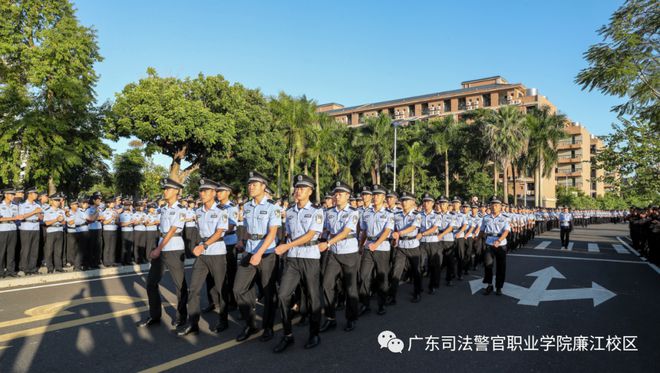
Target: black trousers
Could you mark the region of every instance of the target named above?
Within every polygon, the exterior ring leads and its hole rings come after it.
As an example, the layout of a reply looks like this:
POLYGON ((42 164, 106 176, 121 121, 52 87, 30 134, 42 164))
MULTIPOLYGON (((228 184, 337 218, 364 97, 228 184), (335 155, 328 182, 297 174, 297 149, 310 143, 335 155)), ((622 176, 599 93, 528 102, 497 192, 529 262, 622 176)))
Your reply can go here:
POLYGON ((137 258, 133 258, 134 236, 134 231, 122 231, 121 234, 122 260, 123 264, 130 264, 134 261, 137 261, 137 258))
POLYGON ((336 285, 337 279, 341 276, 344 292, 347 297, 345 312, 348 321, 352 321, 357 320, 358 312, 358 295, 357 280, 360 261, 360 256, 358 252, 347 254, 336 254, 330 251, 327 255, 327 261, 323 275, 323 288, 325 304, 325 316, 331 319, 336 319, 336 295, 337 297, 336 285))
POLYGON ((420 251, 425 252, 428 259, 429 276, 429 280, 428 289, 439 288, 440 274, 442 263, 443 256, 442 255, 441 242, 420 242, 420 251))
POLYGON ((442 261, 446 268, 446 281, 451 281, 454 275, 456 266, 455 263, 456 259, 455 246, 455 241, 441 241, 442 249, 442 255, 443 259, 442 261))
POLYGON ((495 286, 497 289, 501 289, 505 281, 506 273, 506 250, 504 246, 496 247, 490 245, 486 245, 486 249, 484 255, 485 277, 484 275, 483 283, 490 285, 492 285, 493 271, 493 264, 495 263, 496 268, 495 269, 496 282, 495 286))
POLYGON ((459 278, 461 278, 467 268, 466 259, 467 259, 466 250, 466 242, 465 238, 455 238, 456 258, 456 273, 459 278))
POLYGON ((63 266, 62 261, 63 257, 64 241, 64 232, 52 232, 48 233, 47 232, 46 241, 44 245, 44 262, 48 272, 52 272, 54 269, 58 270, 62 270, 63 266))
POLYGON ((28 273, 37 272, 37 262, 39 246, 40 234, 40 230, 20 230, 19 232, 21 245, 20 254, 19 270, 28 273))
POLYGON ((16 263, 15 259, 18 236, 17 230, 12 230, 10 231, 4 231, 0 232, 0 275, 4 276, 13 275, 16 273, 16 263))
POLYGON ((135 262, 139 264, 140 263, 144 262, 146 252, 147 240, 147 231, 134 230, 133 234, 134 238, 133 249, 133 254, 135 262))
POLYGON ((102 231, 99 229, 91 230, 91 228, 88 232, 87 243, 88 241, 88 253, 89 261, 88 266, 93 268, 97 267, 100 263, 101 259, 102 247, 102 231))
POLYGON ((292 301, 298 285, 302 285, 307 296, 308 314, 310 322, 310 335, 318 335, 320 327, 321 313, 320 272, 320 259, 296 258, 287 258, 285 263, 278 293, 279 305, 282 321, 284 335, 292 335, 291 311, 292 301))
MULTIPOLYGON (((219 283, 223 283, 226 272, 226 255, 199 255, 195 261, 192 270, 189 293, 188 308, 189 321, 190 325, 197 326, 200 318, 200 293, 208 276, 210 276, 219 283)), ((221 293, 218 301, 220 321, 227 321, 228 316, 226 304, 221 293)))
POLYGON ((377 300, 379 307, 384 305, 388 290, 388 276, 390 269, 390 251, 372 251, 365 248, 363 253, 359 272, 361 283, 359 290, 359 297, 362 304, 369 307, 370 301, 370 292, 372 288, 372 280, 376 280, 377 296, 377 300), (374 268, 376 273, 375 278, 373 275, 374 268))
POLYGON ((275 302, 276 290, 275 285, 277 277, 278 267, 277 255, 273 254, 264 254, 258 266, 251 265, 249 261, 253 254, 246 254, 243 258, 238 268, 233 290, 240 312, 247 325, 256 329, 255 317, 256 295, 256 280, 260 283, 263 290, 263 299, 264 307, 262 319, 262 327, 271 329, 273 328, 276 306, 275 302))
POLYGON ((160 239, 159 231, 155 230, 157 231, 146 231, 147 235, 147 240, 145 253, 145 257, 148 262, 152 261, 151 260, 150 254, 152 250, 156 248, 158 245, 159 237, 160 239))
POLYGON ((116 255, 117 241, 118 231, 112 231, 104 230, 102 234, 103 236, 103 250, 102 261, 105 266, 110 266, 115 264, 116 259, 116 255))
POLYGON ((562 247, 567 247, 569 243, 570 239, 570 228, 566 228, 562 227, 560 230, 560 235, 561 243, 562 247))
POLYGON ((198 230, 196 227, 184 227, 183 237, 184 241, 186 256, 190 258, 195 256, 192 253, 192 249, 199 243, 198 230))
POLYGON ((67 263, 71 264, 75 269, 81 269, 82 265, 82 254, 80 248, 85 246, 82 241, 83 236, 82 232, 72 233, 67 233, 66 246, 67 247, 66 252, 67 263))
POLYGON ((150 317, 157 320, 161 318, 162 313, 161 300, 159 289, 159 284, 166 268, 168 270, 176 288, 177 303, 176 320, 182 320, 187 318, 187 313, 188 291, 184 270, 184 253, 182 249, 175 251, 163 251, 158 258, 152 260, 147 279, 147 290, 149 305, 150 317))
POLYGON ((396 248, 393 270, 392 271, 392 277, 390 287, 390 296, 395 299, 397 295, 399 284, 404 268, 406 268, 406 264, 408 264, 407 268, 409 274, 413 280, 414 290, 415 295, 420 294, 422 291, 420 267, 420 250, 418 246, 417 248, 396 248))
POLYGON ((476 269, 476 265, 482 261, 483 257, 483 247, 484 243, 482 238, 477 237, 473 237, 472 242, 472 250, 474 254, 473 269, 476 269))
MULTIPOLYGON (((227 252, 226 256, 227 268, 226 275, 223 284, 222 292, 221 292, 227 307, 234 306, 236 305, 236 300, 233 291, 234 282, 238 265, 235 252, 235 245, 226 245, 227 252)), ((206 287, 207 297, 209 305, 217 305, 220 293, 216 288, 214 278, 209 274, 206 279, 206 287)))

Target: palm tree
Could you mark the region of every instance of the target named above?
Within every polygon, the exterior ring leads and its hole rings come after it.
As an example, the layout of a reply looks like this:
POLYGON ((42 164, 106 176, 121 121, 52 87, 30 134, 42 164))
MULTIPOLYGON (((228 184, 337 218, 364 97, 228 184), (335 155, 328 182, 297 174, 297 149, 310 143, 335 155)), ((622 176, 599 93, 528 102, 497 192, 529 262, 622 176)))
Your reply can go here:
POLYGON ((353 147, 358 148, 361 155, 361 172, 370 172, 373 184, 381 184, 381 168, 392 159, 391 147, 393 142, 393 130, 390 117, 381 113, 376 117, 370 117, 366 119, 366 125, 360 129, 361 134, 354 138, 353 147))
POLYGON ((497 111, 487 115, 484 119, 486 124, 485 129, 485 133, 488 147, 487 152, 490 158, 494 163, 494 177, 496 186, 498 175, 496 171, 498 165, 502 168, 503 174, 504 203, 508 203, 508 186, 507 169, 513 159, 520 157, 526 150, 527 128, 525 124, 525 117, 517 107, 513 106, 504 106, 497 111))
POLYGON ((334 119, 320 112, 317 116, 317 122, 312 126, 308 132, 308 145, 304 152, 309 160, 314 160, 314 168, 316 188, 315 187, 317 201, 320 202, 320 185, 319 181, 320 177, 319 165, 322 162, 328 166, 333 176, 337 176, 341 168, 340 161, 337 156, 341 150, 339 146, 340 144, 337 140, 342 138, 345 128, 340 124, 334 121, 334 119))
POLYGON ((452 142, 456 139, 457 134, 459 130, 459 123, 455 121, 454 116, 445 116, 443 118, 429 122, 429 129, 428 138, 431 146, 435 154, 443 154, 444 160, 445 191, 445 195, 449 197, 449 157, 448 153, 452 142))
POLYGON ((415 195, 415 182, 416 176, 420 177, 423 182, 426 176, 426 172, 425 168, 428 164, 428 159, 424 156, 424 152, 421 144, 417 141, 410 145, 405 144, 406 153, 405 154, 405 164, 401 171, 401 179, 404 180, 406 176, 410 176, 411 193, 415 195))
POLYGON ((558 160, 557 151, 557 147, 560 140, 567 136, 564 128, 568 118, 563 114, 553 114, 549 107, 545 106, 540 109, 534 110, 526 116, 526 123, 529 130, 529 140, 528 151, 526 155, 523 159, 523 163, 527 171, 534 174, 535 193, 535 202, 536 206, 541 206, 541 189, 542 179, 551 175, 554 167, 558 160))

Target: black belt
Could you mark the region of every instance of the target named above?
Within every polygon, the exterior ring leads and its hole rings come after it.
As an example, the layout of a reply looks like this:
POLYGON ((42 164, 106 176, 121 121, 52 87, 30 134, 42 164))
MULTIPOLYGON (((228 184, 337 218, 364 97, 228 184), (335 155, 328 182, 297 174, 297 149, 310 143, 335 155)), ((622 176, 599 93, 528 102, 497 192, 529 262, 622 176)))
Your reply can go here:
POLYGON ((233 231, 229 232, 225 233, 224 237, 225 236, 226 237, 231 235, 235 235, 236 233, 236 231, 233 231))
MULTIPOLYGON (((355 238, 356 238, 356 234, 352 233, 350 234, 349 234, 343 239, 341 241, 350 239, 355 238)), ((334 235, 332 236, 333 238, 337 236, 338 235, 334 235)))
MULTIPOLYGON (((172 237, 181 237, 181 233, 179 232, 172 234, 172 237)), ((160 237, 164 238, 167 234, 168 233, 160 233, 160 237)))
POLYGON ((251 235, 248 235, 248 239, 251 240, 259 240, 263 239, 266 235, 253 234, 249 234, 251 235))
POLYGON ((378 240, 380 236, 374 236, 372 237, 367 237, 367 240, 373 242, 377 241, 378 240))
POLYGON ((416 239, 416 237, 399 237, 399 240, 403 241, 412 240, 416 239))
POLYGON ((304 244, 299 245, 298 247, 311 247, 317 245, 319 241, 315 240, 313 240, 304 244))

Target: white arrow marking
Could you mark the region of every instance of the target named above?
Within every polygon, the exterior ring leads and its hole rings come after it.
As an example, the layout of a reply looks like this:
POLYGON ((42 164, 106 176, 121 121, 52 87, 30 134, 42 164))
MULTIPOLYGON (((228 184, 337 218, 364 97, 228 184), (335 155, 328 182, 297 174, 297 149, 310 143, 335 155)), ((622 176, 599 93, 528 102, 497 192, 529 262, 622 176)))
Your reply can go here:
POLYGON ((551 243, 551 241, 544 241, 540 243, 533 249, 539 249, 537 250, 546 249, 551 243))
POLYGON ((526 293, 524 297, 520 298, 518 304, 527 305, 532 305, 537 306, 548 286, 553 278, 565 279, 566 278, 552 266, 540 270, 529 274, 527 276, 537 277, 526 293))
POLYGON ((572 251, 574 244, 573 242, 570 242, 568 245, 567 249, 568 251, 572 251))
POLYGON ((617 244, 613 244, 613 248, 615 249, 617 253, 622 254, 629 254, 631 253, 627 250, 621 245, 617 244))
POLYGON ((595 307, 617 295, 616 294, 594 282, 592 282, 592 287, 590 288, 567 289, 551 290, 546 290, 542 296, 541 301, 577 300, 578 299, 593 299, 593 305, 595 307))
POLYGON ((600 252, 599 248, 597 243, 588 243, 588 252, 600 252))

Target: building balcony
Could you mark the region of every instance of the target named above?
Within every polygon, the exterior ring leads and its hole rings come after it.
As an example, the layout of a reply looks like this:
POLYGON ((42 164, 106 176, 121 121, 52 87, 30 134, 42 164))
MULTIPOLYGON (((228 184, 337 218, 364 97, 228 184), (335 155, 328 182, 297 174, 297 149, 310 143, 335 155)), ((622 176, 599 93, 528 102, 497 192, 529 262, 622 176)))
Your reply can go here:
POLYGON ((562 149, 580 149, 582 146, 582 142, 568 143, 559 142, 557 148, 561 150, 562 149))
POLYGON ((574 171, 557 171, 556 176, 557 177, 559 178, 564 177, 578 177, 582 176, 582 171, 577 169, 574 171))
POLYGON ((582 158, 577 156, 573 158, 569 157, 559 157, 558 159, 558 163, 562 164, 567 163, 580 163, 582 160, 582 158))

